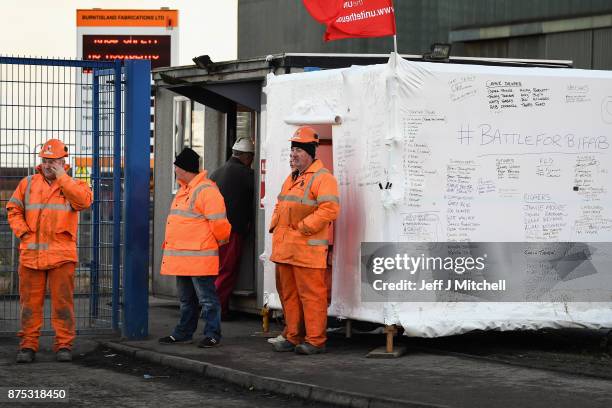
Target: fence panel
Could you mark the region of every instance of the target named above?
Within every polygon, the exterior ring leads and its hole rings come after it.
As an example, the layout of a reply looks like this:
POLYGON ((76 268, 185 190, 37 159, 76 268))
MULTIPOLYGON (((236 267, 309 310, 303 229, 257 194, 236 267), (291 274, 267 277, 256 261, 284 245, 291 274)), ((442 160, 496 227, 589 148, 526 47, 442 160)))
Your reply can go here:
MULTIPOLYGON (((68 147, 71 176, 87 181, 94 191, 94 202, 91 208, 80 213, 77 245, 79 257, 75 277, 75 314, 78 333, 84 333, 116 330, 119 326, 119 291, 122 239, 122 187, 123 179, 121 157, 123 157, 121 67, 119 63, 0 57, 0 335, 14 335, 19 327, 18 280, 18 241, 8 226, 6 204, 21 179, 36 172, 36 167, 39 162, 38 151, 48 138, 60 138, 68 147)), ((49 298, 45 302, 45 314, 43 334, 51 332, 49 298)))

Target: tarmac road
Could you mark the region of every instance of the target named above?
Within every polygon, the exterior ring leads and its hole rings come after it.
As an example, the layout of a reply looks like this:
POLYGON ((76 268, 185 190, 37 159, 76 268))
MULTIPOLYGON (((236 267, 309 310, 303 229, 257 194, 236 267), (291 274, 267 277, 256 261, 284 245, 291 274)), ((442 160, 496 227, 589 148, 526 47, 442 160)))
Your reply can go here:
POLYGON ((31 389, 66 389, 68 393, 68 402, 32 401, 13 403, 8 401, 6 395, 0 396, 0 407, 45 407, 49 406, 70 407, 220 407, 326 407, 326 405, 259 391, 252 391, 214 379, 199 376, 169 368, 134 360, 125 356, 97 346, 94 342, 80 341, 73 363, 59 363, 54 360, 54 354, 48 349, 38 353, 36 361, 31 364, 14 364, 14 357, 16 342, 12 339, 0 339, 0 388, 6 393, 6 388, 31 389))
MULTIPOLYGON (((224 323, 224 336, 221 348, 199 349, 193 345, 161 346, 156 339, 168 334, 178 319, 178 307, 159 306, 150 307, 150 337, 139 340, 127 340, 116 337, 77 336, 75 361, 71 364, 56 363, 49 349, 51 337, 42 337, 44 351, 33 365, 14 365, 17 338, 0 338, 0 391, 4 385, 23 388, 68 388, 71 403, 55 406, 182 407, 198 406, 225 407, 230 406, 301 407, 326 405, 277 395, 281 393, 304 395, 312 401, 351 404, 358 400, 363 406, 398 405, 404 406, 489 407, 568 407, 612 407, 612 360, 609 335, 601 331, 579 330, 545 330, 534 332, 477 332, 437 339, 397 338, 395 343, 406 346, 408 353, 399 359, 367 359, 366 353, 385 342, 382 334, 364 334, 372 328, 355 321, 353 337, 348 339, 339 331, 329 336, 329 354, 306 357, 289 353, 274 353, 264 339, 252 334, 261 329, 259 319, 251 316, 238 316, 236 321, 224 323), (117 351, 95 348, 101 343, 117 351), (248 390, 251 385, 271 392, 248 390), (130 356, 140 357, 138 361, 131 360, 130 356), (230 382, 220 382, 213 377, 230 382)), ((0 392, 0 406, 50 406, 45 402, 7 405, 0 392)))

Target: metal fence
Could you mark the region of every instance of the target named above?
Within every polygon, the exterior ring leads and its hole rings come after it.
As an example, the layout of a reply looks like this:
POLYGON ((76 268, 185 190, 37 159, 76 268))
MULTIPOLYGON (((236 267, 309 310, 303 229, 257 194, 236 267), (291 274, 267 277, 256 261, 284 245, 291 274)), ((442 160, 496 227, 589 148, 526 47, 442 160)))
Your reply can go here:
MULTIPOLYGON (((79 261, 75 275, 75 312, 77 333, 108 331, 119 328, 120 313, 119 309, 122 249, 123 170, 121 159, 125 157, 123 138, 123 112, 122 68, 120 63, 0 57, 0 335, 14 334, 19 327, 18 273, 18 240, 12 233, 7 223, 6 204, 21 179, 37 172, 38 152, 48 138, 60 138, 69 148, 70 174, 89 183, 94 192, 94 202, 90 209, 80 212, 78 242, 79 261)), ((50 301, 46 299, 43 333, 50 332, 50 301)))

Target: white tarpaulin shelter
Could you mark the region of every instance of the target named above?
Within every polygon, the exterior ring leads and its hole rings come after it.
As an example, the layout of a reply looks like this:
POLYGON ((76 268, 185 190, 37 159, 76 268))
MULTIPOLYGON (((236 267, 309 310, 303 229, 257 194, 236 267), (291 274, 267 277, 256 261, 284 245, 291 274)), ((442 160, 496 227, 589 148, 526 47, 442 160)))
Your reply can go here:
MULTIPOLYGON (((570 296, 535 302, 465 302, 365 301, 362 292, 364 283, 360 273, 360 248, 362 242, 573 242, 612 243, 612 147, 612 72, 565 69, 439 64, 406 61, 392 54, 388 64, 267 77, 263 118, 262 158, 266 158, 266 196, 264 200, 267 225, 284 178, 288 175, 289 138, 298 124, 317 124, 331 126, 334 174, 339 182, 341 213, 335 225, 332 302, 329 315, 387 324, 400 324, 410 336, 434 337, 457 334, 476 329, 504 330, 573 327, 595 328, 612 327, 612 290, 607 279, 598 289, 597 302, 586 302, 570 296)), ((546 268, 532 272, 525 285, 569 294, 573 288, 612 272, 608 269, 572 280, 555 280, 546 268)), ((265 300, 273 308, 281 308, 275 288, 274 265, 269 259, 272 238, 268 233, 263 259, 265 300)))

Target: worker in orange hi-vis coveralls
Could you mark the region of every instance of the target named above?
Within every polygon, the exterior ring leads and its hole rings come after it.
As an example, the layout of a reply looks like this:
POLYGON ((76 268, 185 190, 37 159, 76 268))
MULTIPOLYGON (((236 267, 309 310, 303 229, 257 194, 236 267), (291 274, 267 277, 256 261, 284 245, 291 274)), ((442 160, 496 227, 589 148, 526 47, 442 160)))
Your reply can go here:
POLYGON ((22 179, 7 205, 8 221, 12 230, 20 240, 19 287, 21 314, 21 329, 17 335, 21 337, 20 348, 16 360, 19 364, 32 362, 38 349, 40 332, 43 322, 43 309, 46 285, 50 287, 52 311, 51 321, 56 335, 53 347, 58 361, 72 361, 71 351, 75 335, 75 325, 73 295, 74 289, 74 275, 77 258, 76 246, 78 222, 78 212, 87 208, 91 205, 93 197, 92 191, 85 182, 71 178, 66 172, 70 167, 64 162, 69 153, 63 142, 57 139, 50 139, 43 146, 39 154, 43 162, 36 168, 37 173, 22 179))
POLYGON ((276 264, 280 296, 286 323, 286 340, 273 343, 274 349, 279 352, 290 351, 307 355, 325 352, 327 317, 327 301, 328 285, 326 279, 329 229, 331 224, 337 217, 340 209, 337 182, 335 178, 315 156, 319 138, 314 129, 306 125, 298 128, 291 139, 290 164, 292 171, 283 184, 272 218, 269 230, 273 234, 272 253, 270 259, 276 264))
POLYGON ((199 155, 190 148, 184 148, 174 161, 176 178, 180 185, 171 206, 166 225, 160 274, 176 276, 177 290, 180 303, 180 318, 171 335, 160 338, 158 343, 167 345, 191 343, 198 324, 199 305, 202 308, 201 315, 204 322, 203 339, 198 343, 198 347, 207 348, 219 346, 221 338, 221 308, 215 287, 215 281, 219 272, 219 247, 228 243, 231 232, 231 225, 227 219, 224 199, 215 183, 207 177, 207 172, 199 169, 199 155))

